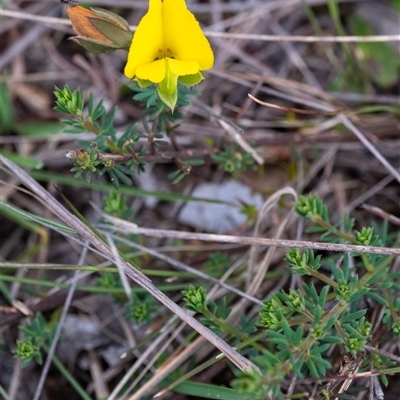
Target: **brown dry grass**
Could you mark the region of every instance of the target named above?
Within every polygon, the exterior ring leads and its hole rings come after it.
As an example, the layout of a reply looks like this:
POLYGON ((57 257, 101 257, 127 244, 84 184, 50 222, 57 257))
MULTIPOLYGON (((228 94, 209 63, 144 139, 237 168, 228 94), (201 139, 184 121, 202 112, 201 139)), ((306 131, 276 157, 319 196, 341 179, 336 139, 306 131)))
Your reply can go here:
MULTIPOLYGON (((290 215, 289 210, 276 206, 280 194, 293 197, 312 192, 324 200, 336 220, 348 212, 357 220, 357 228, 388 220, 390 232, 398 232, 400 212, 400 147, 398 98, 399 76, 384 85, 373 80, 382 68, 374 58, 362 61, 362 51, 350 26, 350 17, 356 15, 371 21, 377 33, 369 40, 392 45, 399 56, 399 27, 390 1, 339 1, 341 18, 349 38, 340 37, 324 0, 308 0, 327 40, 319 38, 300 0, 222 1, 188 2, 209 35, 216 57, 215 67, 206 73, 200 96, 185 112, 184 120, 176 131, 180 152, 170 146, 147 158, 151 164, 150 187, 142 179, 135 182, 138 187, 178 194, 185 190, 189 193, 204 182, 219 183, 230 177, 215 166, 208 154, 232 141, 256 150, 261 165, 256 172, 245 172, 233 177, 270 201, 270 205, 257 218, 267 221, 256 228, 248 222, 226 233, 239 239, 224 244, 221 237, 213 236, 209 244, 178 221, 179 208, 171 201, 157 200, 152 204, 146 196, 128 196, 128 202, 134 209, 133 221, 143 227, 139 242, 117 243, 126 251, 139 250, 136 260, 145 270, 202 270, 206 261, 217 251, 228 255, 230 268, 210 280, 219 284, 207 289, 210 298, 220 299, 234 287, 232 323, 236 322, 238 315, 255 316, 261 300, 277 290, 302 283, 291 281, 288 274, 282 275, 285 240, 315 240, 304 233, 302 222, 290 215), (176 168, 172 160, 186 155, 205 158, 205 165, 196 169, 178 185, 172 186, 166 175, 176 168), (254 246, 267 243, 241 239, 243 232, 250 236, 272 238, 277 241, 262 258, 254 246), (346 50, 363 68, 345 77, 346 50), (168 231, 152 232, 145 227, 181 232, 180 240, 168 231), (380 107, 378 111, 359 112, 368 106, 380 107), (335 92, 333 82, 346 81, 335 92), (264 103, 257 104, 248 94, 264 103)), ((222 340, 205 331, 195 319, 185 315, 175 303, 182 305, 180 290, 168 291, 171 300, 116 255, 114 243, 119 237, 110 233, 106 245, 64 208, 58 191, 62 192, 87 219, 97 224, 104 191, 95 186, 82 189, 78 184, 53 184, 55 174, 70 177, 70 161, 64 156, 67 151, 77 148, 76 139, 91 138, 89 134, 70 135, 57 132, 47 137, 42 136, 62 115, 52 110, 54 86, 79 87, 119 108, 117 120, 120 127, 140 121, 142 110, 121 87, 126 54, 118 51, 112 55, 90 56, 67 38, 72 34, 62 6, 55 1, 5 1, 6 14, 1 19, 0 64, 2 68, 2 83, 7 82, 11 98, 10 105, 3 96, 2 108, 13 106, 16 124, 10 129, 1 121, 2 147, 5 151, 41 161, 49 178, 35 179, 3 161, 1 197, 10 204, 41 217, 63 221, 81 234, 77 237, 52 230, 50 226, 27 226, 2 216, 0 251, 5 275, 16 277, 13 282, 3 281, 11 298, 2 297, 1 336, 3 343, 0 383, 12 400, 41 399, 76 399, 81 398, 49 363, 49 368, 32 364, 25 370, 11 352, 19 335, 16 327, 27 320, 27 314, 42 311, 48 319, 76 322, 75 317, 98 327, 98 332, 81 339, 77 337, 55 353, 92 398, 115 398, 116 388, 135 374, 131 399, 139 399, 157 392, 157 384, 177 368, 188 371, 190 359, 198 364, 217 354, 215 346, 243 370, 251 365, 222 340), (96 285, 96 272, 58 271, 55 265, 108 265, 111 260, 136 283, 126 281, 124 285, 145 287, 168 308, 160 306, 150 327, 125 320, 123 304, 110 296, 91 294, 75 285, 96 285), (33 283, 23 284, 23 278, 69 283, 69 290, 42 287, 33 283), (125 359, 118 357, 147 337, 153 330, 159 334, 142 348, 127 352, 125 359), (178 323, 177 314, 202 335, 181 346, 192 331, 185 323, 178 323), (116 352, 118 356, 106 358, 107 350, 116 352), (166 362, 161 367, 158 357, 162 352, 166 362), (34 133, 24 136, 24 127, 34 133), (151 372, 145 379, 139 379, 147 371, 151 372)), ((102 0, 90 3, 119 12, 133 25, 137 24, 147 7, 147 1, 102 0)), ((232 377, 228 364, 218 363, 196 375, 196 381, 228 384, 232 377)), ((203 277, 151 278, 156 286, 174 283, 205 285, 211 278, 203 277)), ((284 387, 290 393, 316 393, 316 381, 293 382, 284 387)), ((386 392, 385 400, 398 398, 398 388, 393 384, 386 392)), ((399 344, 393 340, 383 350, 399 355, 399 344)), ((342 354, 333 354, 331 361, 336 371, 342 360, 342 354)), ((356 399, 367 399, 370 393, 365 389, 356 399)), ((189 397, 172 393, 169 398, 182 400, 189 397)), ((358 380, 359 385, 369 385, 369 376, 358 380)), ((380 313, 376 303, 370 314, 380 313)), ((393 272, 399 268, 398 260, 393 262, 393 272)), ((351 249, 321 247, 333 251, 351 249)), ((398 248, 386 250, 398 256, 398 248)), ((232 192, 233 202, 241 194, 232 192)), ((122 233, 122 222, 116 223, 122 233)))

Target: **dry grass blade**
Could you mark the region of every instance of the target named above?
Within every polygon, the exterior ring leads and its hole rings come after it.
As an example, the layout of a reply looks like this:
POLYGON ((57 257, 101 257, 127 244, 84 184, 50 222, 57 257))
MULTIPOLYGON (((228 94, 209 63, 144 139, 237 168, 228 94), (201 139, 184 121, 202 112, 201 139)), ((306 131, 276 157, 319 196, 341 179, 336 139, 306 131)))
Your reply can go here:
MULTIPOLYGON (((228 290, 229 291, 247 299, 252 302, 256 304, 262 305, 263 303, 259 300, 236 288, 200 271, 170 257, 153 250, 149 248, 116 236, 113 236, 114 239, 126 244, 141 251, 145 254, 151 255, 169 264, 178 270, 190 272, 194 275, 202 278, 228 290)), ((114 218, 109 216, 107 217, 114 218)))
POLYGON ((105 215, 104 218, 115 224, 110 226, 111 229, 117 229, 118 231, 133 234, 141 234, 147 236, 167 238, 177 238, 185 240, 194 240, 229 243, 238 243, 244 245, 252 245, 271 246, 289 248, 310 249, 349 253, 351 252, 400 256, 400 249, 394 248, 366 246, 346 244, 340 244, 279 239, 257 238, 238 236, 211 234, 185 232, 169 230, 145 228, 141 228, 134 224, 117 218, 105 215))
MULTIPOLYGON (((52 360, 54 354, 56 349, 57 344, 62 332, 67 314, 73 298, 73 295, 79 280, 81 279, 82 273, 81 271, 75 271, 71 287, 70 288, 65 302, 63 308, 56 331, 51 344, 46 360, 44 364, 38 384, 34 395, 33 400, 36 400, 40 399, 45 382, 52 360)), ((79 261, 79 265, 83 264, 86 257, 87 252, 87 248, 83 248, 83 250, 79 261)))
POLYGON ((399 0, 154 0, 89 0, 81 4, 75 0, 7 0, 0 8, 0 66, 0 170, 1 174, 0 225, 0 396, 10 400, 46 398, 64 400, 99 398, 118 400, 213 398, 235 399, 322 398, 398 398, 400 307, 400 192, 399 81, 400 61, 399 0), (131 51, 140 40, 140 32, 160 4, 163 10, 186 5, 199 24, 211 46, 206 63, 200 62, 203 45, 193 46, 183 15, 174 11, 160 32, 150 28, 139 51, 131 51), (201 75, 174 77, 190 66, 176 54, 182 38, 182 54, 190 47, 190 58, 198 59, 201 75), (157 53, 152 62, 132 68, 133 80, 124 73, 153 48, 157 53), (78 33, 67 17, 76 16, 83 31, 78 33), (177 92, 162 99, 163 90, 176 88, 177 92), (173 35, 165 35, 169 23, 174 22, 173 35), (164 102, 177 102, 172 113, 164 102), (153 78, 141 82, 137 74, 153 78))
MULTIPOLYGON (((209 341, 223 353, 232 362, 242 371, 249 371, 253 369, 258 369, 255 365, 237 352, 225 342, 195 319, 187 314, 184 310, 172 301, 163 293, 156 288, 146 276, 126 262, 122 260, 121 261, 127 275, 138 284, 151 294, 159 301, 209 341)), ((114 260, 114 255, 111 249, 74 215, 67 211, 53 196, 34 180, 22 169, 0 154, 0 162, 28 188, 39 197, 48 210, 57 216, 87 240, 102 253, 104 257, 112 261, 114 260)))
MULTIPOLYGON (((283 35, 267 35, 230 33, 205 31, 205 35, 209 37, 230 39, 251 40, 270 42, 293 42, 316 43, 320 42, 329 43, 341 43, 374 42, 376 43, 393 41, 394 42, 400 41, 400 35, 377 35, 355 36, 327 36, 323 37, 319 36, 283 35)), ((71 26, 69 19, 38 16, 18 11, 0 10, 0 16, 50 24, 71 26)), ((134 32, 138 27, 133 25, 129 27, 134 32)))
POLYGON ((346 115, 341 114, 339 117, 345 126, 357 136, 357 137, 365 146, 380 162, 390 173, 400 184, 400 172, 396 170, 376 148, 373 144, 368 141, 364 134, 360 131, 346 115))

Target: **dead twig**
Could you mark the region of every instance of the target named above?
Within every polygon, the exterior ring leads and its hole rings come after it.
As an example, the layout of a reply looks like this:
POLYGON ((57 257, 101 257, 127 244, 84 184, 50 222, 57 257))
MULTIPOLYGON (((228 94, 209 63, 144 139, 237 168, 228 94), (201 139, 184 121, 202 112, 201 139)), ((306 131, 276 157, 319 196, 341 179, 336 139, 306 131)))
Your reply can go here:
POLYGON ((141 228, 134 224, 105 214, 104 218, 113 224, 109 228, 114 228, 121 232, 133 234, 141 234, 146 236, 167 238, 177 238, 185 240, 194 240, 230 243, 238 243, 244 245, 254 245, 273 246, 278 247, 321 250, 339 252, 344 252, 348 253, 353 252, 361 253, 400 256, 400 249, 394 248, 365 246, 346 244, 325 243, 317 242, 277 239, 245 237, 225 235, 197 233, 158 229, 145 228, 141 228))

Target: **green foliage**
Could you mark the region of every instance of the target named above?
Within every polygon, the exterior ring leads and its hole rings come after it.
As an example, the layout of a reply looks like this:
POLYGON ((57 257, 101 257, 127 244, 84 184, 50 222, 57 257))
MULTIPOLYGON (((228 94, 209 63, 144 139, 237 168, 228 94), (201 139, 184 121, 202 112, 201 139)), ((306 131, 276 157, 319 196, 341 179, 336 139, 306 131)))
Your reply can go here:
MULTIPOLYGON (((136 291, 132 291, 130 300, 126 301, 127 297, 126 294, 114 294, 113 297, 116 302, 123 305, 127 311, 126 314, 128 318, 133 320, 137 323, 141 323, 150 324, 152 321, 153 314, 158 310, 154 303, 154 298, 146 292, 142 293, 137 293, 136 291)), ((107 272, 97 278, 97 284, 104 289, 124 289, 117 273, 107 272)))
POLYGON ((0 82, 0 121, 1 121, 0 125, 0 129, 1 129, 0 133, 3 134, 7 133, 13 129, 15 124, 15 114, 13 104, 11 98, 10 92, 7 85, 3 82, 0 82))
MULTIPOLYGON (((334 57, 331 52, 327 54, 336 67, 337 74, 334 78, 331 84, 331 90, 336 91, 346 91, 350 90, 362 93, 367 93, 374 90, 373 85, 383 88, 389 88, 396 84, 400 68, 400 60, 396 51, 389 43, 381 42, 367 42, 354 43, 351 47, 343 43, 341 46, 344 60, 341 62, 334 57)), ((351 13, 346 19, 346 24, 351 32, 346 32, 340 19, 339 5, 337 0, 329 0, 328 4, 330 13, 339 35, 352 34, 358 36, 367 36, 376 34, 373 27, 366 21, 362 19, 357 15, 351 13)), ((393 0, 393 9, 399 10, 398 0, 393 0)))
MULTIPOLYGON (((362 308, 363 296, 373 294, 379 298, 391 299, 392 306, 385 308, 384 322, 396 337, 397 323, 396 317, 400 301, 393 299, 394 293, 387 291, 386 287, 392 287, 392 278, 388 273, 381 257, 372 258, 359 255, 362 262, 357 264, 359 269, 365 268, 369 271, 361 280, 350 264, 349 254, 344 256, 342 266, 330 258, 328 262, 333 279, 327 277, 319 272, 322 264, 321 256, 315 257, 312 251, 307 250, 302 253, 294 248, 287 253, 286 260, 292 273, 298 275, 310 275, 328 284, 321 289, 319 296, 314 286, 303 283, 304 294, 293 290, 288 293, 281 292, 273 295, 270 300, 266 301, 260 312, 260 326, 267 328, 266 335, 275 346, 277 356, 284 356, 289 359, 284 365, 300 377, 307 373, 315 377, 323 377, 329 365, 324 354, 331 345, 340 344, 355 358, 359 353, 364 351, 364 347, 371 335, 372 324, 365 318, 366 310, 362 308), (336 303, 327 306, 328 292, 333 290, 336 303), (307 336, 303 334, 302 324, 307 323, 313 324, 307 336), (294 325, 299 325, 298 329, 292 329, 294 325)), ((340 221, 333 227, 329 222, 329 215, 321 200, 311 194, 307 198, 303 197, 295 205, 296 211, 302 216, 314 222, 325 239, 327 233, 355 244, 370 245, 382 245, 380 236, 373 234, 373 228, 363 228, 360 232, 356 231, 351 232, 354 222, 347 215, 344 221, 340 221), (335 228, 340 225, 344 227, 342 231, 335 228)))
POLYGON ((228 255, 228 254, 220 252, 216 252, 211 254, 209 258, 204 264, 204 271, 208 274, 212 275, 221 276, 226 269, 230 264, 230 259, 228 255))
POLYGON ((232 387, 246 394, 255 394, 257 400, 272 398, 278 400, 284 400, 284 397, 281 392, 280 384, 284 378, 285 373, 275 374, 273 372, 280 362, 279 358, 267 350, 265 350, 253 360, 262 367, 263 375, 260 374, 259 371, 253 369, 249 372, 245 372, 235 371, 235 377, 231 383, 232 387))
POLYGON ((321 220, 329 222, 329 217, 327 208, 321 200, 317 197, 310 194, 306 197, 304 196, 300 196, 298 201, 294 205, 295 211, 301 216, 312 221, 313 222, 317 222, 321 220))
MULTIPOLYGON (((400 60, 397 53, 389 43, 382 43, 364 42, 364 43, 355 43, 357 59, 360 65, 366 72, 370 80, 377 85, 385 88, 396 84, 400 70, 400 60)), ((352 15, 349 19, 351 29, 355 35, 364 36, 376 34, 369 23, 357 17, 352 15)))
POLYGON ((150 120, 154 120, 156 126, 154 130, 159 131, 166 129, 167 134, 169 134, 173 131, 174 125, 183 116, 178 109, 191 104, 189 96, 196 96, 200 93, 192 88, 179 84, 178 85, 178 96, 176 106, 176 110, 173 112, 161 101, 158 95, 156 85, 150 84, 142 88, 133 82, 129 87, 132 91, 137 93, 133 97, 133 99, 143 104, 144 108, 143 112, 145 117, 149 117, 150 120))
POLYGON ((262 398, 260 397, 267 394, 268 390, 263 383, 262 375, 256 370, 252 370, 251 372, 243 372, 237 373, 237 378, 232 381, 231 384, 233 388, 243 393, 253 393, 257 395, 257 398, 262 398))
MULTIPOLYGON (((392 309, 388 308, 385 309, 385 314, 383 320, 383 321, 386 325, 388 330, 393 332, 394 336, 398 338, 400 337, 400 298, 398 298, 394 301, 392 309)), ((397 291, 400 292, 399 288, 397 291)))
MULTIPOLYGON (((57 88, 56 86, 54 93, 57 100, 57 105, 53 108, 56 110, 68 114, 74 115, 78 118, 81 118, 83 115, 83 109, 84 105, 83 96, 79 88, 73 92, 66 84, 63 89, 57 88)), ((69 125, 73 126, 72 124, 69 125)))
POLYGON ((48 345, 54 333, 54 329, 48 324, 41 313, 37 313, 34 318, 28 326, 20 326, 20 331, 24 334, 25 338, 24 340, 17 340, 17 347, 14 351, 15 357, 20 359, 24 368, 33 360, 40 365, 42 364, 42 358, 41 351, 45 345, 48 345))
POLYGON ((187 307, 190 311, 203 313, 207 309, 206 294, 203 286, 197 289, 191 284, 188 291, 182 291, 184 301, 187 303, 187 307))
MULTIPOLYGON (((384 368, 392 367, 396 365, 396 362, 391 360, 386 357, 383 356, 375 353, 373 353, 370 358, 374 369, 379 370, 386 369, 384 368)), ((386 388, 388 385, 388 380, 386 376, 387 375, 380 375, 379 377, 382 382, 385 386, 386 388)))
POLYGON ((245 205, 240 209, 240 213, 246 216, 247 220, 253 224, 255 224, 257 220, 258 216, 258 210, 256 205, 252 204, 247 204, 249 205, 245 205))
POLYGON ((379 245, 380 243, 379 237, 380 236, 376 235, 373 236, 373 228, 371 227, 369 228, 363 227, 361 231, 361 232, 354 230, 354 235, 356 243, 365 246, 370 246, 379 245))
POLYGON ((216 154, 212 155, 212 159, 221 167, 227 172, 234 174, 248 170, 256 170, 257 166, 253 157, 250 153, 244 152, 241 150, 237 144, 234 144, 229 147, 227 147, 222 151, 216 154))
POLYGON ((38 345, 34 344, 31 338, 24 341, 17 340, 17 348, 14 352, 16 358, 19 358, 22 362, 22 366, 25 367, 33 360, 40 365, 42 364, 43 360, 38 345))
POLYGON ((320 262, 321 256, 314 257, 314 252, 310 250, 306 250, 302 253, 297 249, 291 249, 286 255, 285 261, 288 263, 292 271, 299 275, 312 275, 310 270, 316 271, 320 268, 321 264, 320 262))
POLYGON ((152 321, 152 317, 154 313, 158 310, 154 303, 154 298, 149 293, 139 294, 132 292, 132 297, 126 306, 127 306, 128 310, 128 317, 132 319, 138 323, 143 323, 150 324, 152 321))
POLYGON ((107 272, 102 274, 98 279, 97 277, 97 283, 100 287, 107 288, 115 288, 120 286, 119 281, 115 273, 107 272))
MULTIPOLYGON (((121 282, 117 273, 107 272, 101 274, 101 276, 97 278, 97 286, 98 284, 101 288, 108 289, 122 289, 123 287, 121 282)), ((117 298, 119 299, 119 295, 117 298)))
MULTIPOLYGON (((78 141, 82 148, 75 151, 69 151, 67 155, 75 164, 71 171, 75 173, 75 178, 84 179, 87 183, 91 183, 93 174, 108 174, 115 188, 119 188, 121 184, 128 186, 132 184, 131 177, 136 174, 144 171, 146 164, 146 156, 155 154, 166 144, 163 133, 164 131, 174 145, 174 132, 182 116, 180 109, 190 104, 189 96, 198 95, 197 91, 181 84, 178 85, 176 109, 173 113, 160 98, 155 85, 139 82, 133 83, 128 87, 136 93, 133 98, 144 105, 143 120, 144 134, 137 135, 137 124, 129 125, 122 134, 118 134, 114 122, 116 111, 115 107, 107 112, 102 99, 95 105, 93 93, 90 93, 86 104, 82 90, 78 89, 72 91, 67 85, 62 89, 55 87, 56 105, 53 109, 70 115, 73 118, 60 120, 69 127, 65 131, 69 133, 77 133, 90 132, 94 134, 93 141, 78 141), (139 142, 140 139, 145 139, 149 145, 146 151, 139 142)), ((204 160, 198 159, 184 161, 177 159, 178 169, 168 175, 175 185, 191 172, 192 166, 204 165, 204 160)), ((244 155, 242 163, 250 165, 251 157, 244 155)))
POLYGON ((226 320, 232 311, 232 307, 227 307, 226 302, 226 298, 223 298, 218 306, 214 301, 210 301, 207 308, 206 312, 203 308, 202 313, 207 316, 201 319, 202 323, 207 326, 215 333, 219 335, 224 332, 224 328, 221 324, 221 322, 226 320))
MULTIPOLYGON (((242 399, 287 398, 285 381, 289 378, 326 377, 330 368, 330 354, 348 353, 355 358, 361 355, 372 334, 372 316, 367 307, 374 303, 380 304, 386 336, 375 344, 378 349, 388 336, 400 337, 400 274, 389 272, 390 257, 360 253, 342 254, 316 254, 311 250, 289 249, 285 259, 288 270, 296 279, 292 283, 303 282, 272 294, 259 310, 258 319, 246 320, 242 314, 238 329, 229 319, 232 311, 230 294, 217 302, 207 300, 206 289, 190 285, 188 290, 181 293, 188 309, 199 314, 200 321, 214 332, 233 344, 236 348, 251 359, 258 368, 248 372, 234 371, 235 377, 230 384, 236 391, 221 389, 222 397, 214 385, 197 387, 198 395, 210 398, 236 398, 238 392, 243 394, 242 399)), ((175 131, 183 116, 180 109, 190 104, 190 96, 197 96, 198 92, 186 86, 199 83, 204 77, 200 74, 180 77, 178 92, 168 98, 149 81, 138 79, 128 87, 134 94, 133 99, 143 107, 143 133, 139 133, 135 123, 121 132, 116 125, 116 108, 106 109, 103 100, 96 102, 92 93, 86 97, 80 89, 55 88, 56 103, 55 110, 71 116, 60 121, 68 127, 67 132, 76 134, 88 132, 93 134, 93 141, 79 141, 80 149, 68 152, 68 156, 74 164, 71 170, 75 178, 91 184, 95 175, 107 174, 116 189, 132 184, 132 176, 143 171, 147 161, 156 156, 162 156, 167 137, 178 154, 179 147, 175 141, 175 131), (147 147, 140 145, 146 140, 147 147)), ((337 88, 372 93, 375 85, 389 89, 397 80, 400 62, 394 50, 386 43, 366 43, 340 44, 344 58, 336 59, 338 71, 334 84, 337 88)), ((333 222, 326 206, 320 198, 311 194, 300 198, 293 206, 299 216, 307 220, 309 232, 316 234, 320 240, 332 243, 347 243, 365 246, 394 246, 393 240, 387 234, 387 224, 381 228, 374 226, 355 229, 356 221, 347 214, 343 218, 333 222)), ((42 351, 52 338, 52 329, 39 312, 29 326, 20 328, 25 338, 16 342, 15 356, 26 366, 32 361, 42 364, 42 351)), ((255 170, 257 166, 251 153, 244 152, 237 144, 229 144, 211 157, 222 170, 235 175, 248 170, 255 170)), ((132 293, 132 299, 126 303, 126 293, 114 297, 127 308, 127 316, 136 322, 150 324, 157 309, 152 295, 132 293)), ((103 210, 109 214, 125 219, 130 218, 132 211, 121 192, 110 191, 103 199, 103 210)), ((0 93, 2 129, 28 133, 29 127, 16 127, 11 99, 7 87, 0 85, 0 93)), ((202 159, 182 160, 177 156, 173 161, 177 168, 167 176, 175 185, 190 174, 192 167, 204 164, 202 159)), ((214 253, 204 265, 205 269, 216 275, 228 268, 231 262, 230 257, 223 253, 214 253)), ((338 0, 328 0, 327 5, 337 34, 346 35, 338 0)), ((102 289, 123 289, 118 273, 104 273, 96 281, 102 289)), ((351 15, 348 19, 350 28, 357 36, 374 34, 371 25, 351 15)), ((378 370, 391 367, 394 363, 384 357, 373 354, 364 362, 378 370)), ((257 220, 257 208, 252 205, 244 205, 241 210, 250 223, 257 220)), ((18 162, 26 167, 35 168, 31 160, 17 157, 18 162)), ((393 0, 393 9, 400 10, 400 1, 393 0)), ((379 377, 386 386, 388 379, 384 375, 379 377)), ((235 276, 231 279, 238 287, 243 281, 235 281, 235 276)), ((301 394, 297 393, 290 396, 298 399, 301 394)))
MULTIPOLYGON (((129 85, 129 89, 136 93, 132 98, 144 105, 142 124, 145 132, 137 135, 137 124, 129 125, 122 134, 118 134, 114 121, 117 109, 113 107, 108 113, 102 100, 95 104, 93 93, 89 93, 87 103, 81 90, 77 89, 73 91, 66 85, 63 89, 55 88, 56 105, 53 109, 69 115, 73 118, 60 120, 68 127, 64 132, 73 133, 91 132, 94 136, 92 141, 78 141, 81 149, 68 152, 67 156, 74 162, 74 167, 70 170, 75 173, 75 178, 82 179, 90 185, 94 174, 108 174, 116 190, 122 185, 128 186, 132 184, 131 177, 145 170, 147 156, 154 156, 165 146, 164 133, 169 137, 174 148, 178 147, 175 141, 175 131, 182 117, 181 108, 190 104, 190 96, 198 95, 197 91, 183 84, 178 84, 177 99, 162 100, 156 86, 149 82, 138 79, 129 85), (165 104, 170 101, 176 102, 174 112, 165 104), (146 140, 148 145, 145 150, 139 142, 141 138, 146 140)), ((217 154, 212 154, 212 159, 227 172, 234 174, 248 170, 254 170, 257 166, 252 155, 241 150, 236 143, 227 147, 217 154)), ((190 174, 192 167, 205 164, 203 159, 196 159, 183 161, 177 157, 175 162, 179 168, 169 174, 168 177, 174 185, 190 174)), ((254 211, 249 208, 244 210, 250 218, 254 218, 254 211)))
MULTIPOLYGON (((322 378, 326 376, 331 367, 328 354, 337 346, 342 353, 346 351, 351 359, 360 360, 366 357, 364 347, 371 339, 372 325, 365 301, 366 296, 382 305, 384 313, 383 321, 392 337, 400 337, 400 285, 396 282, 400 277, 399 273, 388 273, 388 257, 370 256, 356 253, 324 257, 317 255, 311 250, 289 249, 285 259, 292 275, 313 277, 312 281, 303 281, 301 289, 291 289, 274 293, 263 305, 259 312, 259 321, 241 321, 241 328, 237 329, 227 321, 231 311, 226 297, 217 304, 212 301, 206 303, 206 294, 203 288, 197 289, 192 286, 183 294, 188 308, 202 314, 201 321, 219 335, 230 335, 238 348, 246 347, 243 351, 261 371, 242 372, 234 371, 235 377, 231 383, 232 387, 248 395, 252 394, 258 399, 271 398, 284 399, 283 383, 289 376, 322 378), (257 329, 262 328, 266 343, 259 347, 257 329)), ((310 195, 299 199, 294 208, 302 217, 311 221, 313 232, 319 233, 320 237, 333 243, 337 241, 368 246, 392 245, 386 232, 387 224, 381 229, 366 226, 359 231, 354 230, 355 221, 347 215, 332 226, 327 208, 318 197, 310 195)), ((390 368, 393 363, 381 357, 374 357, 374 362, 381 369, 390 368)), ((210 264, 219 261, 219 256, 215 255, 210 264)), ((387 385, 387 379, 383 376, 382 381, 387 385)), ((330 390, 324 389, 328 396, 330 390)), ((367 356, 365 363, 370 362, 367 356)))
POLYGON ((133 209, 126 204, 126 197, 119 192, 115 191, 110 191, 107 197, 103 197, 103 208, 104 212, 110 215, 121 218, 121 219, 128 220, 133 213, 133 209))
POLYGON ((71 172, 75 172, 74 178, 79 178, 83 177, 86 182, 89 183, 91 182, 92 174, 97 173, 101 175, 101 171, 96 168, 100 163, 98 160, 97 146, 93 143, 87 152, 82 151, 74 152, 71 156, 75 162, 75 166, 71 170, 71 172))
POLYGON ((179 169, 168 174, 167 176, 172 182, 172 184, 176 184, 180 182, 184 177, 190 174, 191 168, 189 164, 184 163, 180 162, 179 165, 179 169))
POLYGON ((92 142, 80 141, 82 149, 69 152, 68 156, 74 163, 73 171, 76 178, 82 178, 89 184, 94 173, 100 174, 107 173, 117 189, 121 182, 125 185, 131 185, 131 175, 143 171, 146 164, 143 158, 146 154, 137 143, 140 138, 136 133, 137 125, 130 126, 117 138, 117 131, 114 125, 114 121, 116 110, 115 106, 107 113, 102 99, 95 105, 93 93, 90 93, 87 104, 85 104, 83 93, 79 88, 73 91, 66 85, 63 89, 55 88, 56 103, 55 110, 71 115, 73 119, 61 119, 69 128, 65 131, 71 133, 77 133, 90 132, 94 134, 94 138, 92 142))
POLYGON ((188 395, 192 397, 199 398, 219 400, 257 400, 256 396, 252 394, 244 395, 242 392, 221 386, 214 385, 190 381, 186 381, 179 384, 173 388, 173 391, 179 393, 188 395))

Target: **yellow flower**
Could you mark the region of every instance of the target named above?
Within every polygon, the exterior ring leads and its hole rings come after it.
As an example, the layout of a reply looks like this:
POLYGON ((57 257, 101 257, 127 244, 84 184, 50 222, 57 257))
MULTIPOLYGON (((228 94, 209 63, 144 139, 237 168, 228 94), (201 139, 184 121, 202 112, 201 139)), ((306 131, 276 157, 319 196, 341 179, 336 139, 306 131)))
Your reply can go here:
POLYGON ((184 83, 190 85, 197 84, 203 79, 201 71, 209 69, 213 66, 214 58, 212 50, 197 21, 194 16, 187 8, 184 0, 150 0, 148 13, 142 18, 135 33, 129 50, 128 59, 124 72, 128 78, 135 78, 142 87, 150 83, 157 84, 158 92, 162 101, 172 109, 176 102, 177 92, 177 83, 178 79, 184 83))

